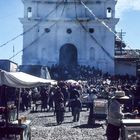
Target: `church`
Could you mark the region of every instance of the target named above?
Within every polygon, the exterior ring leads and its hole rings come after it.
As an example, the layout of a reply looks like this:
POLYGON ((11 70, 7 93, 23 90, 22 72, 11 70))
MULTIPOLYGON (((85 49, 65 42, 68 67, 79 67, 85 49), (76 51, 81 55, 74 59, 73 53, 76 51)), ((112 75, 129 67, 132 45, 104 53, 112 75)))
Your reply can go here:
POLYGON ((24 5, 24 17, 19 19, 23 26, 23 48, 22 65, 35 65, 50 66, 54 64, 65 65, 86 65, 93 66, 98 69, 102 70, 103 72, 107 72, 114 75, 115 69, 114 55, 115 47, 115 34, 112 33, 115 32, 115 27, 119 20, 118 18, 115 18, 115 10, 116 0, 54 0, 22 0, 24 5))

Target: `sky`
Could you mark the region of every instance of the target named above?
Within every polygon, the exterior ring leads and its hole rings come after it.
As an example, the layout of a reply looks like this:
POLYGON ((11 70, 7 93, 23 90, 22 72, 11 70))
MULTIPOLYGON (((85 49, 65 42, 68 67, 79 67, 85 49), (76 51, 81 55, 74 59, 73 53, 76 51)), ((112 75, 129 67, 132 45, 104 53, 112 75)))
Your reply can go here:
MULTIPOLYGON (((22 37, 23 29, 22 25, 20 22, 19 18, 23 17, 23 5, 22 0, 0 0, 0 59, 9 59, 13 61, 19 65, 21 65, 22 61, 22 48, 23 44, 22 37), (15 39, 13 38, 18 37, 15 39), (12 56, 16 55, 15 56, 15 57, 12 56)), ((123 40, 126 44, 128 49, 140 49, 140 26, 139 28, 140 20, 140 0, 118 0, 117 2, 116 9, 116 13, 115 17, 120 19, 116 27, 116 31, 119 32, 124 32, 123 35, 123 40)))

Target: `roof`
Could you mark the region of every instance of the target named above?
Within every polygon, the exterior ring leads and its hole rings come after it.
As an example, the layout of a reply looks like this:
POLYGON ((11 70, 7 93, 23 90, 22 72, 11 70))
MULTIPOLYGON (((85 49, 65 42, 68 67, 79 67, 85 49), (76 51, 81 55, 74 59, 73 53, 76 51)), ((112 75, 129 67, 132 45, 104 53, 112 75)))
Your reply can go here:
POLYGON ((116 60, 120 60, 129 61, 127 60, 131 61, 135 61, 139 59, 140 57, 140 50, 123 50, 121 55, 121 53, 116 54, 115 57, 116 60))
POLYGON ((56 84, 56 81, 54 80, 45 79, 34 76, 21 72, 7 72, 3 70, 0 70, 0 85, 6 85, 11 87, 22 88, 27 88, 39 86, 47 84, 56 84))

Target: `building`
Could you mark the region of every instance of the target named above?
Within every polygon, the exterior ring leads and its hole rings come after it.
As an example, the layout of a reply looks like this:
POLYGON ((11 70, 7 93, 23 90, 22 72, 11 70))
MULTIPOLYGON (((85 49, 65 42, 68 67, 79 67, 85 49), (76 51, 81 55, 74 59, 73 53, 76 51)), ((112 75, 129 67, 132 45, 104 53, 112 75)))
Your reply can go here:
POLYGON ((18 64, 14 62, 7 59, 0 59, 0 69, 10 72, 16 72, 18 68, 18 64))
POLYGON ((18 67, 19 71, 30 74, 31 75, 46 79, 51 79, 51 78, 48 68, 44 66, 40 65, 21 65, 18 67))
POLYGON ((136 76, 140 75, 137 73, 139 73, 138 71, 139 67, 138 69, 138 65, 137 63, 139 62, 140 54, 138 50, 131 50, 123 49, 121 52, 117 51, 116 50, 115 59, 115 74, 118 75, 125 75, 127 74, 132 76, 136 76))
POLYGON ((23 25, 23 29, 24 33, 23 38, 23 48, 22 65, 34 65, 51 66, 52 64, 69 65, 88 65, 93 66, 100 69, 104 72, 108 72, 113 75, 115 71, 114 59, 115 35, 111 31, 115 31, 115 27, 119 19, 115 17, 115 10, 116 0, 89 0, 87 1, 83 0, 84 4, 81 3, 81 1, 73 0, 66 0, 62 1, 58 0, 22 0, 24 5, 24 17, 19 19, 23 25), (92 12, 87 9, 84 5, 85 4, 92 12))

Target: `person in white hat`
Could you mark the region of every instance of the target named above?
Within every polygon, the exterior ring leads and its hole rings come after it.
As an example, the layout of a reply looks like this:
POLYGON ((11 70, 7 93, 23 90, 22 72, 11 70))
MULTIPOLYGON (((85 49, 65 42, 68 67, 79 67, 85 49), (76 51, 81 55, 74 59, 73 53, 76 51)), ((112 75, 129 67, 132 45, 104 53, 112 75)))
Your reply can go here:
MULTIPOLYGON (((125 95, 125 92, 123 91, 116 91, 115 94, 115 96, 113 96, 109 104, 108 114, 107 118, 107 122, 108 122, 106 131, 107 139, 108 140, 118 140, 120 135, 120 131, 121 121, 123 117, 124 119, 125 113, 122 112, 122 108, 124 103, 126 100, 127 99, 129 99, 129 97, 125 95)), ((136 113, 138 112, 134 112, 132 113, 136 113)), ((128 114, 127 112, 126 114, 128 114)))

